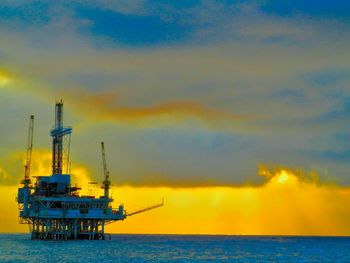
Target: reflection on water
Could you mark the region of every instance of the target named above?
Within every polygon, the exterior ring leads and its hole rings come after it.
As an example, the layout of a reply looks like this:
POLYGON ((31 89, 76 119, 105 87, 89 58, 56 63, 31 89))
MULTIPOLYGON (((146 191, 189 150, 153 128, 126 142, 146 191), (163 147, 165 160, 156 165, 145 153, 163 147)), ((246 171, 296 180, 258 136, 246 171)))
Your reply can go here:
POLYGON ((274 237, 234 236, 191 236, 169 235, 113 235, 112 240, 100 241, 31 241, 28 235, 2 234, 0 238, 0 262, 7 262, 350 262, 350 238, 344 237, 284 237, 278 236, 274 237))

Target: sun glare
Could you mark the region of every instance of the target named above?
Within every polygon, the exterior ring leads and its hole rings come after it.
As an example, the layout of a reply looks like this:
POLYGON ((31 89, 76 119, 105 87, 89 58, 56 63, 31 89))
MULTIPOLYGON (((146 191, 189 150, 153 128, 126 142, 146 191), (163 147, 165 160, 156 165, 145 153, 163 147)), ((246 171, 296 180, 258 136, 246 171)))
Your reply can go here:
POLYGON ((282 171, 281 174, 278 175, 277 182, 281 184, 283 184, 287 183, 287 182, 289 178, 289 176, 287 172, 286 171, 282 171))
POLYGON ((0 72, 0 86, 4 86, 8 84, 10 80, 4 73, 0 72))

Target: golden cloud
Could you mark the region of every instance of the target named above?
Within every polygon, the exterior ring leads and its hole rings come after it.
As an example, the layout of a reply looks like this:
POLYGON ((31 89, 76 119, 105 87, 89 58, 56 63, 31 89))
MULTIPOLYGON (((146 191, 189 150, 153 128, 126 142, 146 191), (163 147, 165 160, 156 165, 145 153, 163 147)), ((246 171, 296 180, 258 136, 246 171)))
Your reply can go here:
POLYGON ((91 93, 81 90, 76 90, 74 91, 66 91, 60 94, 70 103, 70 106, 75 108, 88 114, 89 117, 94 117, 100 120, 110 120, 124 122, 135 122, 151 120, 165 121, 169 120, 173 121, 187 119, 196 119, 210 125, 214 125, 218 123, 226 123, 241 122, 250 118, 247 116, 236 115, 232 113, 207 107, 195 102, 178 101, 165 103, 159 105, 143 107, 139 106, 118 106, 118 102, 121 99, 117 92, 95 93, 91 93), (79 101, 75 99, 79 97, 79 101))
POLYGON ((220 234, 279 235, 350 235, 350 212, 348 208, 350 204, 350 188, 324 184, 320 184, 317 178, 305 180, 285 167, 268 176, 266 184, 256 187, 211 187, 189 188, 142 188, 124 187, 112 188, 117 197, 116 206, 123 201, 129 211, 135 210, 156 202, 164 195, 165 201, 165 206, 154 211, 130 218, 121 223, 112 224, 108 229, 113 232, 124 233, 161 233, 184 234, 220 234))
MULTIPOLYGON (((132 187, 126 186, 112 187, 111 193, 115 200, 112 206, 117 207, 120 203, 124 203, 127 210, 129 212, 157 203, 164 197, 165 201, 165 206, 156 210, 128 218, 129 219, 108 226, 108 231, 115 233, 160 233, 183 234, 238 234, 261 235, 350 235, 350 227, 348 223, 350 219, 350 212, 348 208, 350 204, 350 188, 329 184, 321 183, 317 175, 313 173, 294 172, 290 169, 281 167, 277 169, 261 168, 259 173, 268 179, 262 186, 177 188, 161 187, 132 187)), ((9 231, 20 232, 27 231, 25 227, 18 225, 16 220, 18 211, 15 205, 16 186, 0 186, 2 200, 1 207, 8 212, 1 216, 0 231, 9 231), (14 222, 9 224, 3 222, 14 222)), ((80 165, 74 165, 72 181, 82 186, 85 190, 79 194, 91 194, 91 189, 88 189, 91 178, 87 169, 80 165)), ((33 175, 50 169, 48 151, 35 152, 42 159, 33 165, 33 175)), ((95 191, 96 197, 101 193, 97 183, 95 191)))

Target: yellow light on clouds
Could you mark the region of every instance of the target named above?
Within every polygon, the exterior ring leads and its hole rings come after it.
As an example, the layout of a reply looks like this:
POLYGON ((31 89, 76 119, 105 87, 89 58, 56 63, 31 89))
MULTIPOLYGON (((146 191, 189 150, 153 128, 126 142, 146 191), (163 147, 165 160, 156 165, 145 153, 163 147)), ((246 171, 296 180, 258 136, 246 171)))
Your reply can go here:
POLYGON ((0 71, 0 88, 1 86, 5 86, 10 82, 10 78, 5 73, 0 71))
POLYGON ((180 189, 170 188, 144 188, 122 187, 112 188, 116 198, 115 205, 123 201, 126 205, 126 209, 131 210, 141 208, 159 201, 162 195, 165 199, 165 207, 129 218, 123 222, 118 222, 109 226, 109 231, 117 233, 161 233, 184 234, 229 234, 270 235, 350 235, 350 229, 350 189, 334 186, 317 184, 317 180, 306 180, 290 171, 283 169, 270 176, 265 184, 258 187, 208 187, 180 189))
MULTIPOLYGON (((267 179, 266 183, 260 186, 179 188, 114 186, 111 190, 114 200, 113 207, 117 208, 119 204, 124 203, 127 211, 131 212, 160 202, 163 196, 166 204, 157 209, 130 217, 123 221, 114 223, 107 226, 107 231, 113 233, 148 233, 193 234, 276 235, 350 235, 350 188, 319 184, 317 177, 303 177, 284 168, 274 173, 263 172, 267 179)), ((1 209, 6 212, 1 214, 0 232, 28 232, 28 226, 18 224, 18 213, 15 199, 17 186, 0 186, 0 191, 2 195, 1 209)), ((77 182, 85 188, 90 180, 87 169, 78 166, 73 171, 73 181, 77 182)), ((42 152, 41 165, 49 162, 49 155, 42 152)), ((34 165, 33 170, 44 171, 40 165, 34 165)))
POLYGON ((283 172, 279 175, 278 176, 278 183, 284 184, 285 182, 286 184, 289 178, 288 174, 284 171, 281 171, 283 172))

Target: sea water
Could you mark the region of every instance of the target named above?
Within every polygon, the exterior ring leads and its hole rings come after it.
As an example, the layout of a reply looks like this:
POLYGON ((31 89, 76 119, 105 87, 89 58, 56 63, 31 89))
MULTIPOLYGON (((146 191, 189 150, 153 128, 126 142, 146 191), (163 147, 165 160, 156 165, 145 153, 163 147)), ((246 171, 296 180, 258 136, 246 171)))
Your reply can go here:
POLYGON ((344 237, 305 237, 283 236, 199 236, 177 235, 112 235, 111 240, 99 241, 32 241, 29 235, 19 234, 0 234, 0 262, 7 262, 350 262, 350 238, 344 237))

